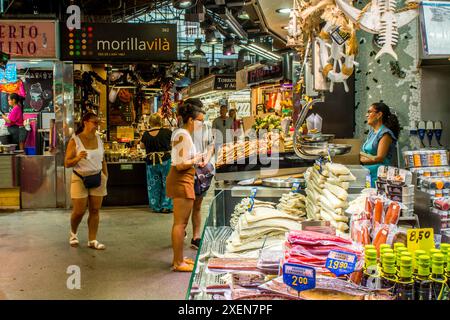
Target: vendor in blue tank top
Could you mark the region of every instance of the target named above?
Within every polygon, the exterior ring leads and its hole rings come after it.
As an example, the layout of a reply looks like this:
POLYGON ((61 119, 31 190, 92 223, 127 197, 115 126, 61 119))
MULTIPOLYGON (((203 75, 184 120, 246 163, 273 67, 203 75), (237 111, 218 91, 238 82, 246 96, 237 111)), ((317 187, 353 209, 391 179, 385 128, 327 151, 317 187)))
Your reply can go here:
POLYGON ((377 172, 379 167, 383 165, 390 165, 395 151, 395 147, 400 131, 399 121, 395 115, 391 113, 390 108, 385 104, 383 102, 371 104, 366 115, 368 125, 371 127, 369 133, 360 153, 360 161, 362 165, 369 169, 371 177, 371 186, 375 188, 375 184, 377 177, 377 172))

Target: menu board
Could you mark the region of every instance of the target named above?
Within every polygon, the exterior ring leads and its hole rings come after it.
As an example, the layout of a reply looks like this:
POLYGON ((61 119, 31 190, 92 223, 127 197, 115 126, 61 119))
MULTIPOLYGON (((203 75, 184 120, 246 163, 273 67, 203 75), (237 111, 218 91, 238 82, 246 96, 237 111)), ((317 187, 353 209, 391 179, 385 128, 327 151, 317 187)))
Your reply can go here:
POLYGON ((35 70, 33 71, 29 71, 25 76, 24 88, 25 88, 26 95, 24 103, 24 112, 40 112, 42 111, 53 112, 53 71, 49 70, 35 70))

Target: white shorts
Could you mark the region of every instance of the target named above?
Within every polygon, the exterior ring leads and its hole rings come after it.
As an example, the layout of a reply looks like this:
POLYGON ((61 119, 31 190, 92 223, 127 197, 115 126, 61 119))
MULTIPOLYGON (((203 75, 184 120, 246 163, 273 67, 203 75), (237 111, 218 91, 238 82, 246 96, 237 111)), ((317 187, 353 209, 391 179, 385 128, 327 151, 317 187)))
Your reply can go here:
POLYGON ((96 196, 103 197, 107 195, 107 178, 102 171, 101 176, 101 185, 96 188, 87 189, 84 185, 83 180, 79 177, 76 174, 72 173, 71 182, 71 199, 81 199, 88 198, 88 196, 96 196))

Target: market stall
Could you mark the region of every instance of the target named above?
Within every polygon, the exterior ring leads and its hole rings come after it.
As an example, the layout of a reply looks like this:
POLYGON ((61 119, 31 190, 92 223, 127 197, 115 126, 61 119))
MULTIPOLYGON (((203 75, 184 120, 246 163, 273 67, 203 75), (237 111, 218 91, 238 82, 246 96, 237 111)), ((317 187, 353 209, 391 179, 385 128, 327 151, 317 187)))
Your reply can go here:
POLYGON ((63 129, 58 127, 56 120, 56 114, 61 111, 60 107, 66 87, 59 85, 63 83, 63 65, 57 61, 56 42, 56 34, 57 22, 50 20, 2 20, 0 23, 3 29, 8 31, 2 32, 3 54, 8 61, 0 73, 0 107, 3 113, 7 114, 11 111, 8 102, 8 94, 15 93, 23 98, 23 110, 24 126, 27 131, 27 137, 23 146, 23 150, 18 150, 20 146, 8 145, 10 138, 7 130, 3 127, 4 123, 3 118, 0 123, 1 140, 0 155, 2 159, 2 177, 3 189, 0 190, 1 208, 33 208, 56 207, 60 193, 56 183, 61 182, 61 168, 57 171, 57 166, 61 166, 61 155, 58 155, 57 146, 59 139, 57 132, 63 129))
MULTIPOLYGON (((65 120, 66 125, 73 131, 80 125, 82 114, 88 111, 96 113, 100 119, 99 131, 104 142, 106 159, 110 176, 108 180, 108 194, 102 203, 106 206, 148 205, 145 156, 145 150, 140 149, 139 142, 143 132, 148 129, 148 116, 156 111, 164 114, 171 113, 172 107, 174 82, 166 79, 166 70, 177 57, 177 49, 176 26, 171 24, 144 24, 134 25, 90 23, 83 23, 80 30, 69 30, 61 23, 61 60, 73 61, 74 83, 74 101, 73 108, 65 120), (149 41, 148 34, 153 36, 152 46, 143 46, 144 40, 149 41), (91 43, 98 43, 95 48, 91 43), (123 38, 127 41, 117 41, 123 38)), ((168 126, 176 126, 173 118, 169 120, 168 126)), ((71 171, 67 170, 66 177, 70 177, 71 171)), ((69 198, 69 188, 65 197, 69 198)))

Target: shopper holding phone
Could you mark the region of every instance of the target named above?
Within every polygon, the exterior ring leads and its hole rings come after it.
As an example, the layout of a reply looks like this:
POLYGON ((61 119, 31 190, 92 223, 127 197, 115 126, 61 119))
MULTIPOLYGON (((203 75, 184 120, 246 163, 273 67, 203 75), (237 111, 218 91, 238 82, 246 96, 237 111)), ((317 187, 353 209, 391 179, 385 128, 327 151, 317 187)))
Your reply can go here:
POLYGON ((202 161, 203 155, 197 153, 192 137, 195 131, 201 130, 204 119, 203 105, 199 99, 188 99, 178 107, 178 113, 181 118, 183 123, 182 127, 174 131, 172 135, 172 144, 171 167, 167 178, 166 189, 167 196, 173 199, 173 212, 174 218, 172 230, 172 240, 173 254, 172 271, 192 272, 194 264, 192 260, 183 257, 183 251, 185 231, 196 198, 194 188, 194 180, 195 170, 194 166, 202 161))

